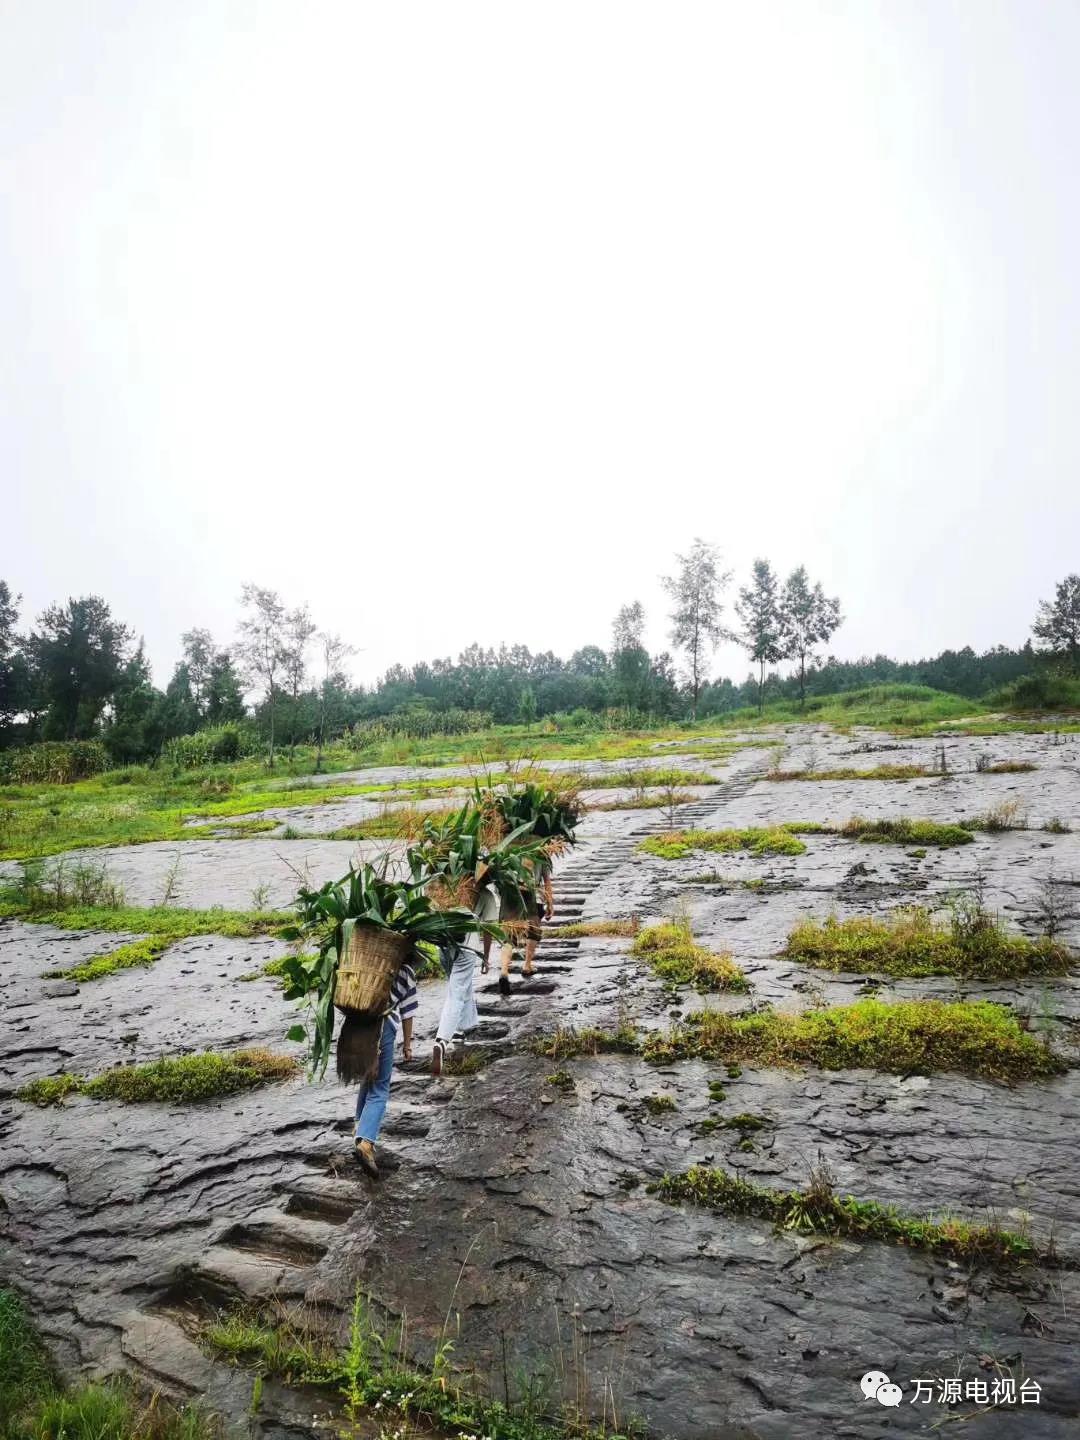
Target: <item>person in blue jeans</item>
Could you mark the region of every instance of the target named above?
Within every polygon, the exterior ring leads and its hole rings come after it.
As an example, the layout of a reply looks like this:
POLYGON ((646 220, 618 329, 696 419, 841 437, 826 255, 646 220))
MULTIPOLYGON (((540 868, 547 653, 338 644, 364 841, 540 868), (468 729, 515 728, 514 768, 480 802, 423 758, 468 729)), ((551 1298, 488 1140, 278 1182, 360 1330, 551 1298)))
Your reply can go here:
POLYGON ((383 1020, 377 1069, 374 1079, 361 1085, 356 1101, 354 1146, 357 1160, 365 1171, 374 1178, 378 1178, 379 1172, 374 1149, 387 1106, 399 1026, 402 1034, 403 1056, 407 1061, 412 1058, 413 1019, 418 1007, 415 973, 410 965, 404 964, 393 981, 389 1009, 383 1020))

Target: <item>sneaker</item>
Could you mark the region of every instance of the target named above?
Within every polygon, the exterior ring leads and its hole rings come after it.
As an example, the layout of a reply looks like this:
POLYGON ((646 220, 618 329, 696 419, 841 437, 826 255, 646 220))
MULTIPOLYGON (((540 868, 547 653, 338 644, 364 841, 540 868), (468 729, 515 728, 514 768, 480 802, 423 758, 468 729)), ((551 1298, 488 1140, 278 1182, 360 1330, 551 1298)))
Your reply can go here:
POLYGON ((431 1065, 431 1074, 435 1077, 441 1076, 443 1069, 445 1058, 445 1043, 437 1039, 434 1045, 433 1049, 431 1065))
POLYGON ((452 1037, 450 1043, 454 1054, 459 1055, 464 1052, 466 1043, 464 1032, 456 1031, 452 1037))

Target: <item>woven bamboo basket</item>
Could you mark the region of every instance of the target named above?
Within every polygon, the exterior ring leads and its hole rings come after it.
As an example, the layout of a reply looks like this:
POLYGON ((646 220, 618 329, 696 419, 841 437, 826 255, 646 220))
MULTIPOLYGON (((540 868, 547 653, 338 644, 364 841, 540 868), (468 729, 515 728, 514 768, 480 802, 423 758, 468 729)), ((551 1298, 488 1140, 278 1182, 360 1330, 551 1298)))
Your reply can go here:
POLYGON ((338 1009, 364 1015, 381 1016, 389 1004, 392 982, 414 946, 409 937, 374 925, 357 923, 353 929, 347 951, 340 961, 335 985, 334 1004, 338 1009))

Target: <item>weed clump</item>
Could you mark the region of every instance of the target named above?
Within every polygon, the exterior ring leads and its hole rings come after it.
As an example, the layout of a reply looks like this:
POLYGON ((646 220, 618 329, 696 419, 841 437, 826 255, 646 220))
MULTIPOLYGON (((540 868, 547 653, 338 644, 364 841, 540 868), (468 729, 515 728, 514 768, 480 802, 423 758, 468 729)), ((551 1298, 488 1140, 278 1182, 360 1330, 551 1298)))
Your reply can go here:
POLYGON ((728 853, 743 850, 757 856, 771 854, 796 855, 804 853, 806 848, 789 827, 771 827, 722 830, 691 830, 673 831, 650 837, 642 842, 639 847, 642 852, 666 859, 678 859, 698 851, 728 853))
POLYGON ((688 921, 677 920, 645 928, 638 936, 631 948, 631 953, 645 961, 657 976, 678 984, 685 984, 709 991, 744 991, 748 988, 745 975, 729 954, 711 952, 695 942, 688 921))
POLYGON ((32 1081, 16 1092, 16 1099, 42 1106, 60 1103, 67 1095, 78 1093, 94 1099, 133 1103, 156 1102, 192 1104, 290 1078, 301 1068, 294 1059, 259 1048, 224 1054, 212 1052, 159 1060, 145 1065, 116 1067, 90 1079, 67 1073, 32 1081))
POLYGON ((1008 933, 996 916, 958 899, 949 922, 939 923, 928 909, 916 906, 898 909, 882 920, 869 917, 801 921, 791 932, 783 956, 808 965, 839 972, 872 969, 891 976, 915 977, 953 975, 964 978, 992 979, 1066 973, 1072 963, 1068 950, 1048 939, 1034 940, 1008 933))
POLYGON ((835 1193, 830 1175, 816 1175, 805 1190, 775 1190, 753 1184, 717 1168, 696 1166, 681 1175, 666 1175, 651 1190, 669 1204, 689 1203, 732 1215, 748 1215, 771 1221, 779 1228, 804 1233, 819 1233, 903 1245, 966 1260, 974 1259, 997 1263, 1054 1259, 1052 1249, 1039 1250, 1028 1234, 1005 1230, 992 1221, 979 1222, 948 1216, 938 1218, 907 1215, 882 1204, 835 1193))

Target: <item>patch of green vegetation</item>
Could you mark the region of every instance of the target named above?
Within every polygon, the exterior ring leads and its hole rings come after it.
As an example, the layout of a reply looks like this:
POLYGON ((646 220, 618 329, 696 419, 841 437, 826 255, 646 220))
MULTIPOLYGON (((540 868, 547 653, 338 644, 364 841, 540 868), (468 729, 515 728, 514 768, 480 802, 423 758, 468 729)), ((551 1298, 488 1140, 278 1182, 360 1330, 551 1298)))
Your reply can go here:
POLYGON ((150 907, 78 905, 38 908, 30 908, 21 900, 15 887, 0 887, 0 919, 16 918, 35 924, 47 924, 68 930, 157 935, 178 938, 208 934, 239 938, 278 933, 281 928, 295 924, 295 913, 288 911, 236 911, 219 908, 199 910, 165 906, 150 907))
POLYGON ((613 919, 576 922, 558 926, 548 932, 552 937, 565 939, 604 937, 633 937, 640 929, 640 921, 636 916, 623 919, 613 919))
POLYGON ((963 827, 968 830, 982 831, 988 833, 1001 833, 1006 831, 1027 829, 1027 814, 1023 806, 1023 802, 1017 799, 1010 799, 993 806, 983 814, 961 821, 963 827))
POLYGON ((185 838, 241 839, 278 830, 282 823, 280 819, 258 818, 185 827, 185 838))
POLYGON ((1001 774, 1030 773, 1038 768, 1035 763, 1028 761, 1001 761, 991 763, 983 767, 981 773, 1001 774))
POLYGON ((1064 834, 1071 833, 1071 827, 1067 824, 1059 817, 1052 817, 1044 823, 1042 828, 1045 833, 1064 834))
POLYGON ((764 778, 771 781, 885 780, 897 781, 923 777, 933 773, 920 765, 893 765, 883 764, 869 769, 838 768, 819 770, 770 770, 764 778))
POLYGON ((90 1079, 66 1073, 32 1081, 16 1092, 17 1099, 41 1106, 56 1104, 75 1092, 98 1100, 114 1100, 124 1103, 164 1102, 171 1103, 196 1103, 290 1078, 301 1068, 294 1059, 259 1048, 227 1053, 209 1052, 159 1060, 145 1065, 116 1067, 90 1079))
POLYGON ((358 1293, 346 1348, 337 1351, 304 1313, 266 1306, 238 1308, 202 1328, 200 1343, 214 1355, 290 1385, 320 1387, 340 1400, 349 1435, 375 1433, 369 1426, 383 1424, 377 1433, 386 1440, 415 1434, 443 1434, 489 1440, 627 1440, 640 1433, 636 1426, 596 1429, 578 1409, 554 1415, 541 1385, 525 1376, 521 1400, 503 1403, 481 1392, 475 1380, 450 1370, 448 1361, 453 1345, 440 1335, 431 1369, 423 1371, 407 1359, 403 1324, 390 1331, 358 1293))
POLYGON ((781 828, 796 834, 832 834, 866 843, 891 843, 924 847, 948 847, 971 843, 973 838, 968 827, 958 824, 945 824, 929 820, 900 817, 871 820, 856 816, 839 825, 831 825, 820 822, 786 822, 781 828))
POLYGON ((610 1031, 595 1027, 559 1027, 551 1033, 539 1036, 530 1043, 530 1047, 536 1054, 558 1061, 579 1056, 596 1056, 609 1053, 636 1054, 641 1053, 641 1039, 636 1028, 628 1023, 622 1023, 616 1030, 610 1031))
POLYGON ((832 915, 823 922, 808 918, 793 929, 783 953, 786 958, 820 968, 841 972, 869 969, 893 976, 920 977, 951 974, 963 978, 993 979, 1065 974, 1073 961, 1067 949, 1047 939, 1034 940, 1008 933, 996 917, 969 903, 954 908, 951 921, 938 922, 929 910, 916 906, 894 910, 887 918, 857 917, 841 920, 832 915))
POLYGON ((1011 1082, 1049 1078, 1066 1072, 1066 1061, 1021 1026, 1008 1008, 987 1002, 951 1002, 924 1000, 887 1003, 869 997, 849 1005, 789 1015, 768 1009, 734 1017, 715 1011, 696 1012, 683 1024, 666 1031, 640 1032, 626 1023, 615 1030, 561 1028, 532 1042, 535 1052, 557 1060, 608 1053, 638 1054, 648 1062, 665 1064, 684 1059, 700 1059, 725 1064, 730 1079, 741 1075, 740 1061, 773 1068, 810 1063, 829 1070, 867 1068, 902 1074, 963 1073, 977 1077, 1011 1082))
POLYGON ((454 1052, 447 1056, 444 1065, 444 1072, 451 1075, 462 1076, 477 1074, 488 1066, 494 1058, 493 1054, 488 1050, 475 1047, 471 1047, 462 1051, 454 1052))
POLYGON ((559 1069, 546 1077, 546 1083, 567 1094, 575 1092, 576 1085, 573 1077, 567 1070, 559 1069))
POLYGON ((735 1129, 742 1133, 754 1133, 774 1126, 774 1122, 770 1118, 749 1113, 742 1113, 722 1120, 725 1128, 735 1129))
MULTIPOLYGON (((630 788, 641 789, 662 787, 695 786, 715 786, 721 783, 722 778, 708 771, 657 767, 616 771, 594 774, 582 773, 576 777, 584 789, 630 788)), ((544 778, 549 782, 554 779, 565 780, 565 772, 548 772, 544 778)))
POLYGON ((212 771, 135 770, 128 772, 111 772, 69 785, 6 786, 0 793, 0 859, 18 859, 56 855, 68 850, 190 839, 197 830, 189 821, 221 821, 244 815, 256 817, 261 830, 279 825, 256 814, 271 808, 320 806, 350 796, 378 793, 389 788, 385 785, 313 784, 306 780, 270 779, 258 763, 246 761, 212 771), (130 772, 131 783, 118 786, 117 779, 130 772))
POLYGON ((61 979, 82 983, 96 980, 122 969, 148 966, 154 963, 180 936, 170 933, 154 937, 149 937, 122 945, 109 952, 93 956, 87 961, 68 968, 46 972, 44 978, 51 979, 61 979))
POLYGON ((688 1057, 729 1063, 742 1061, 768 1066, 811 1064, 830 1070, 869 1068, 898 1074, 952 1072, 1008 1082, 1046 1078, 1063 1073, 1068 1067, 1056 1053, 1022 1028, 1008 1008, 986 1002, 911 1001, 888 1003, 870 997, 846 1006, 824 1008, 795 1015, 766 1010, 735 1018, 715 1011, 693 1013, 684 1025, 645 1037, 640 1049, 645 1059, 660 1063, 688 1057))
POLYGON ((667 1094, 654 1094, 646 1096, 643 1103, 647 1111, 652 1114, 658 1114, 673 1111, 677 1108, 674 1098, 667 1094))
POLYGON ((656 975, 677 984, 693 985, 701 991, 744 991, 748 988, 745 975, 729 954, 711 952, 694 941, 689 922, 680 919, 646 928, 639 933, 631 947, 631 953, 645 961, 656 975))
MULTIPOLYGON (((666 809, 690 803, 697 799, 696 795, 690 792, 676 790, 669 793, 663 793, 639 791, 624 799, 590 804, 585 808, 589 811, 619 811, 635 809, 666 809)), ((587 783, 585 788, 592 788, 587 783)))
POLYGON ((744 829, 671 831, 647 838, 637 847, 645 853, 667 859, 678 859, 698 851, 732 852, 744 849, 757 856, 772 854, 798 855, 805 852, 806 848, 789 827, 755 828, 744 829))
POLYGON ((0 1440, 217 1440, 221 1428, 193 1407, 177 1410, 159 1397, 139 1397, 131 1386, 118 1382, 63 1388, 17 1294, 0 1288, 0 1440))
POLYGON ((873 686, 821 696, 808 696, 804 707, 796 700, 766 705, 760 713, 756 707, 741 707, 704 721, 710 728, 751 730, 763 726, 812 720, 816 723, 831 723, 840 727, 856 726, 878 728, 903 733, 925 727, 929 730, 943 723, 984 715, 988 709, 984 703, 922 685, 899 683, 873 686))
POLYGON ((903 1245, 964 1260, 979 1260, 994 1263, 1021 1261, 1053 1262, 1056 1258, 1052 1246, 1040 1250, 1028 1234, 1003 1229, 993 1221, 980 1222, 954 1217, 923 1217, 908 1215, 882 1204, 835 1193, 830 1176, 816 1176, 806 1190, 774 1190, 756 1185, 716 1168, 697 1166, 680 1175, 667 1175, 650 1190, 669 1204, 689 1203, 732 1215, 747 1215, 771 1221, 780 1228, 801 1233, 817 1233, 903 1245))

